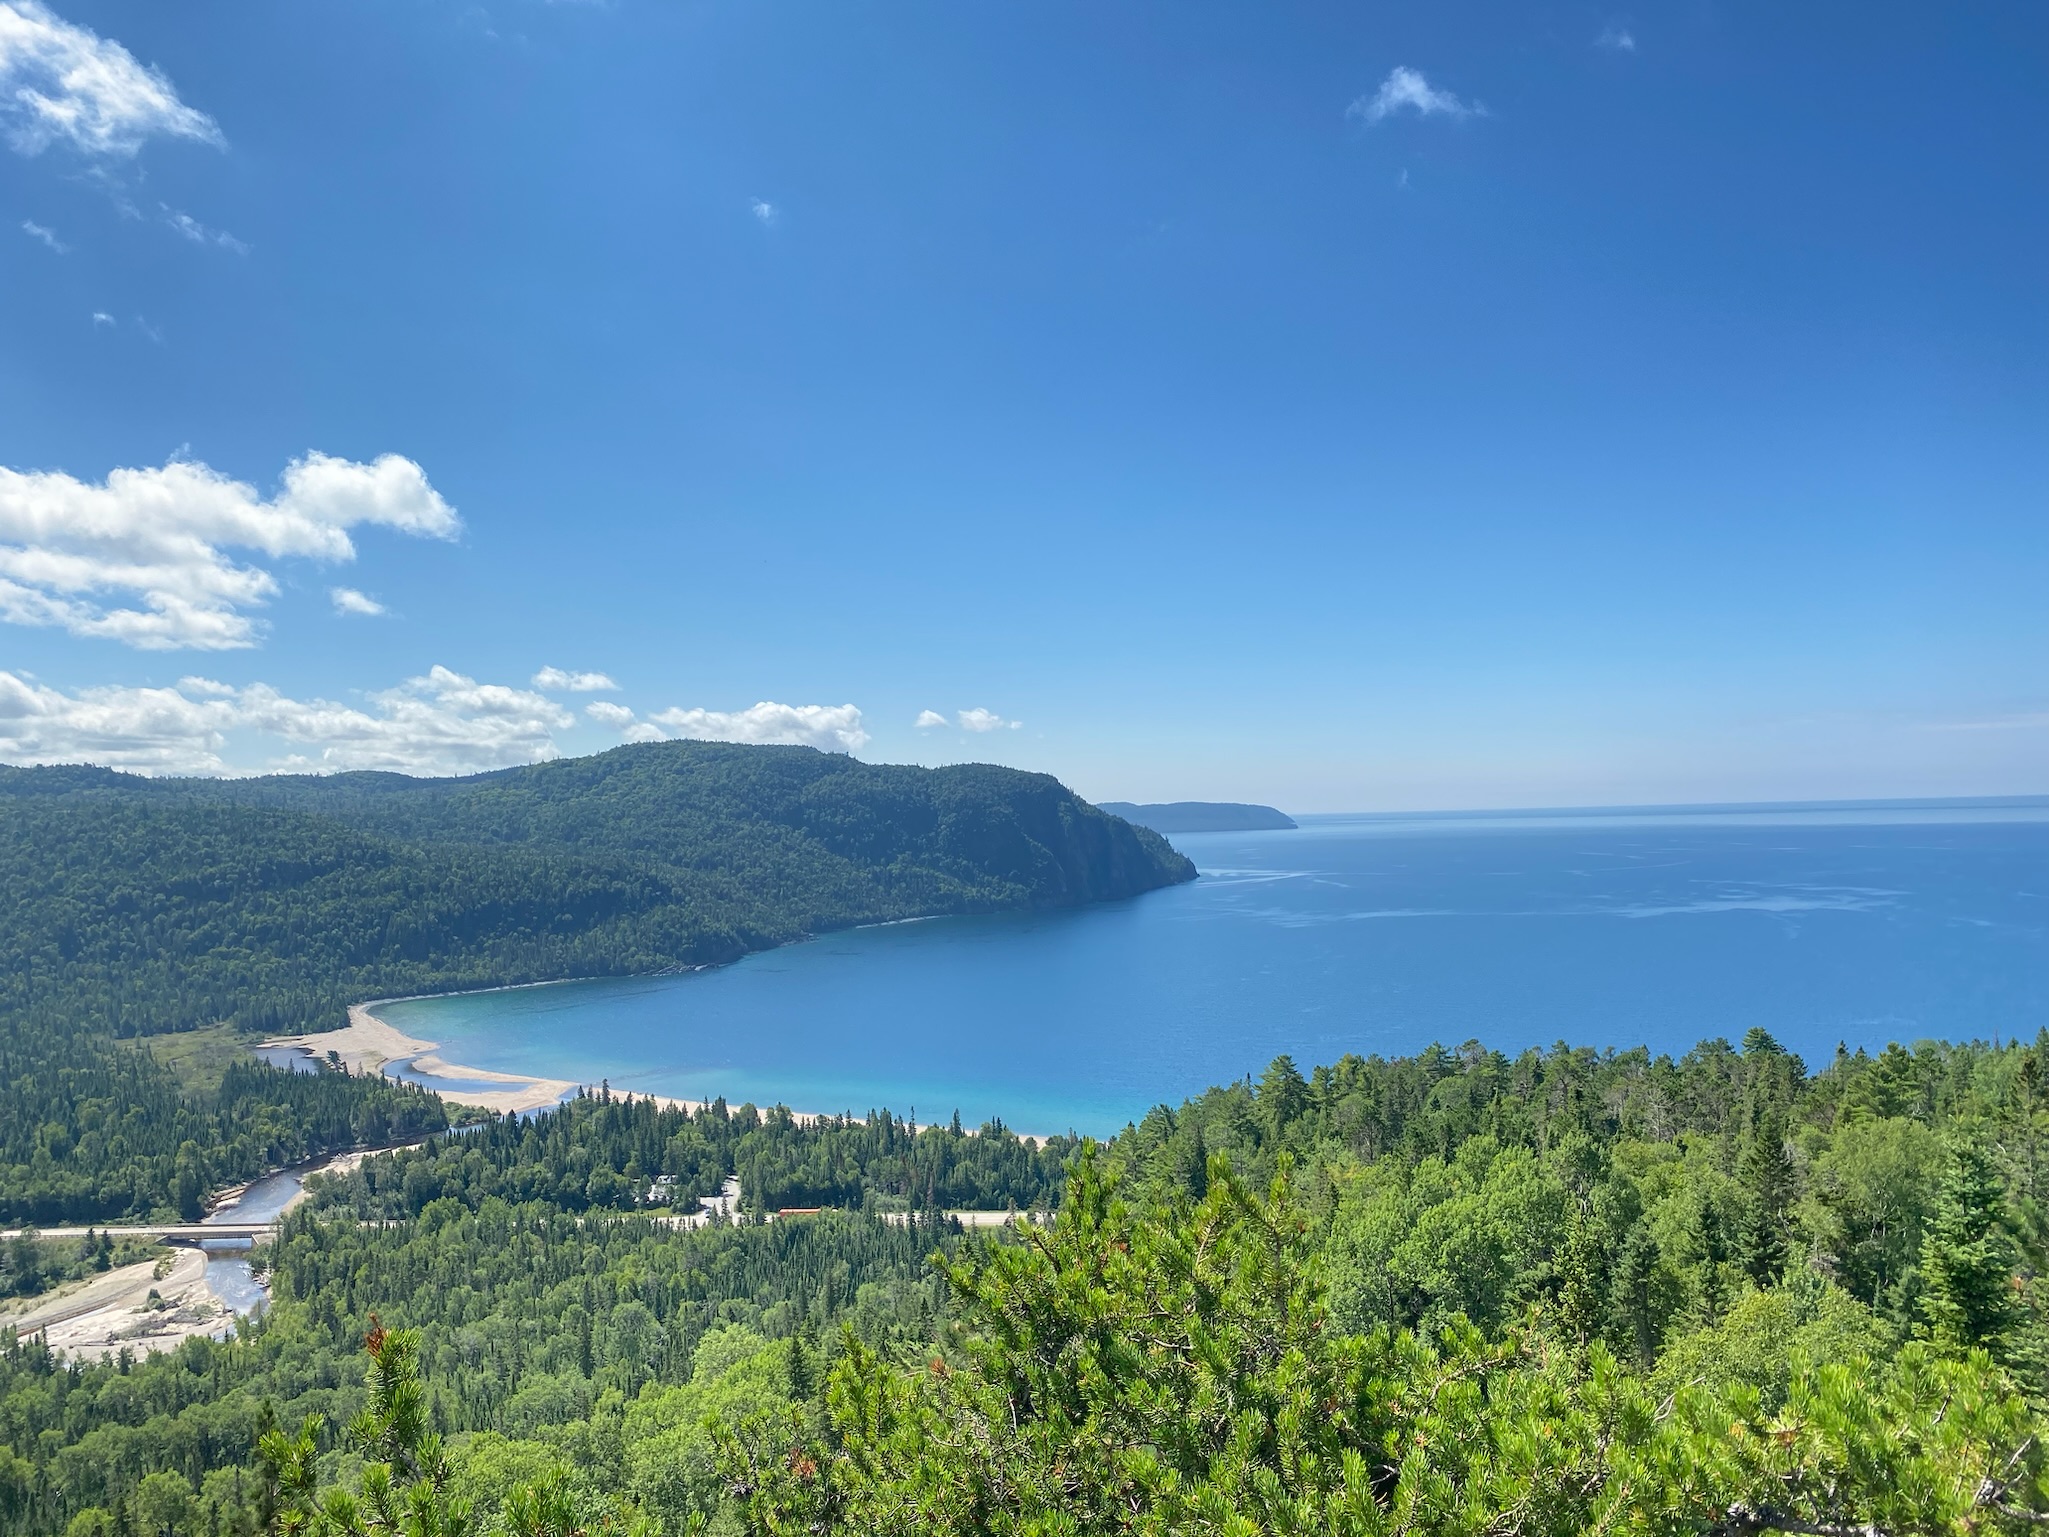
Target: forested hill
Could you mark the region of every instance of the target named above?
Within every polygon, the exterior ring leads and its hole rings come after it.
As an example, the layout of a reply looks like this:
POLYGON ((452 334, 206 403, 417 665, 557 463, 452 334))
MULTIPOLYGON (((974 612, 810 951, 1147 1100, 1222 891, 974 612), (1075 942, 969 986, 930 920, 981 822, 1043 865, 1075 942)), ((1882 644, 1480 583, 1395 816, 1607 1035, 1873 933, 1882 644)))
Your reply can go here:
POLYGON ((663 742, 456 780, 369 774, 224 780, 151 780, 93 768, 0 769, 0 1008, 22 1021, 137 1035, 230 1020, 264 1030, 338 1023, 345 1003, 362 997, 581 976, 632 974, 729 959, 809 934, 908 917, 1078 904, 1133 895, 1195 876, 1159 836, 1090 807, 1050 777, 979 764, 935 769, 874 765, 802 748, 663 742))

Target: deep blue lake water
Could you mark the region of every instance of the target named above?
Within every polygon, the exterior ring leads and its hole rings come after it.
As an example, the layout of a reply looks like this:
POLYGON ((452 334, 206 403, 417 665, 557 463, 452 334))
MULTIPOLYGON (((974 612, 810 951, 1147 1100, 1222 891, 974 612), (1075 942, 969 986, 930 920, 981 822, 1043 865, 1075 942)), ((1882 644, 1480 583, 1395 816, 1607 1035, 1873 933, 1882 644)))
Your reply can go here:
POLYGON ((1997 806, 1309 818, 1298 831, 1175 836, 1203 873, 1200 881, 1126 902, 1055 913, 917 922, 841 933, 688 976, 565 984, 382 1005, 377 1013, 465 1066, 611 1084, 620 1089, 864 1113, 879 1106, 975 1124, 994 1114, 1020 1130, 1110 1132, 1150 1107, 1253 1072, 1284 1051, 1304 1068, 1348 1053, 1396 1055, 1474 1038, 1506 1052, 1557 1041, 1674 1052, 1760 1025, 1819 1066, 1841 1042, 1875 1048, 1893 1039, 2029 1037, 2049 1022, 2049 802, 1997 806))

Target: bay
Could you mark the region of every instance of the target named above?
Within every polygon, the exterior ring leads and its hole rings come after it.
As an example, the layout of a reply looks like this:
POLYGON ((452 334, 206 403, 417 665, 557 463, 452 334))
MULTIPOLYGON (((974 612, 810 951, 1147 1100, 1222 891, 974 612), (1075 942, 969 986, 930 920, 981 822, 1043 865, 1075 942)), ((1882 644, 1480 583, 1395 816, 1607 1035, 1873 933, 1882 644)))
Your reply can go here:
POLYGON ((1020 1131, 1109 1133, 1151 1107, 1253 1073, 1284 1051, 1305 1069, 1351 1052, 1392 1056, 1473 1039, 1507 1052, 1557 1042, 1673 1053, 1761 1026, 1818 1067, 1842 1044, 1875 1050, 1891 1040, 2031 1037, 2049 1022, 2049 799, 2005 802, 1302 818, 1299 830, 1174 837, 1203 873, 1199 881, 1129 901, 1056 912, 929 920, 838 933, 686 976, 569 983, 382 1004, 378 1015, 459 1065, 673 1095, 866 1114, 876 1107, 975 1124, 994 1115, 1020 1131))

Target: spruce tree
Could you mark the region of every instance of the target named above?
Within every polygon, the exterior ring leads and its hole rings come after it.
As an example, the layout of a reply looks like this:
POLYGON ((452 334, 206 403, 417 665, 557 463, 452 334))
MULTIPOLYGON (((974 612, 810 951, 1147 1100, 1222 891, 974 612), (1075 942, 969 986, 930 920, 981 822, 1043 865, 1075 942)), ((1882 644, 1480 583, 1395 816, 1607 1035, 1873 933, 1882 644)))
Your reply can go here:
POLYGON ((1608 1255, 1602 1232, 1584 1200, 1572 1210, 1565 1242, 1557 1256, 1556 1271, 1559 1287, 1559 1307, 1566 1328, 1581 1344, 1597 1333, 1609 1280, 1608 1255))
POLYGON ((1935 1212, 1925 1234, 1922 1253, 1923 1311, 1932 1332, 1939 1338, 1962 1346, 1983 1346, 1998 1353, 2018 1322, 2019 1309, 2013 1286, 2013 1247, 2001 1227, 2005 1193, 1997 1170, 1980 1137, 1961 1129, 1949 1139, 1946 1163, 1935 1212))
POLYGON ((1612 1304, 1620 1342, 1628 1347, 1641 1367, 1648 1369, 1655 1361, 1664 1321, 1656 1294, 1660 1249, 1648 1225, 1639 1219, 1624 1240, 1615 1263, 1612 1287, 1612 1304))
POLYGON ((1755 1088, 1746 1109, 1746 1123, 1738 1170, 1746 1201, 1738 1256, 1747 1274, 1758 1287, 1772 1286, 1783 1276, 1789 1252, 1789 1213, 1793 1198, 1794 1172, 1785 1147, 1785 1120, 1777 1103, 1755 1088))
POLYGON ((1720 1322, 1727 1305, 1726 1286, 1721 1267, 1728 1257, 1728 1248, 1720 1210, 1710 1195, 1702 1200, 1698 1233, 1702 1256, 1700 1288, 1700 1308, 1705 1321, 1712 1324, 1720 1322))

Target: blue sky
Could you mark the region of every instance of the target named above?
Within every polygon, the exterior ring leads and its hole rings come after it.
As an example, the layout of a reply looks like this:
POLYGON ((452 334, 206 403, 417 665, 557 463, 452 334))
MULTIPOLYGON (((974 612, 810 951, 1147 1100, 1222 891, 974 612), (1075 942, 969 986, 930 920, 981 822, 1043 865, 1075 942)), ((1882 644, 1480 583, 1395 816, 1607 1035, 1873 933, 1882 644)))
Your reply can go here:
POLYGON ((2049 790, 2049 119, 2042 6, 983 5, 363 0, 199 6, 0 0, 0 758, 236 771, 284 765, 462 771, 661 734, 809 741, 890 762, 985 759, 1052 771, 1094 798, 1252 798, 1300 810, 2004 793, 2049 790))

